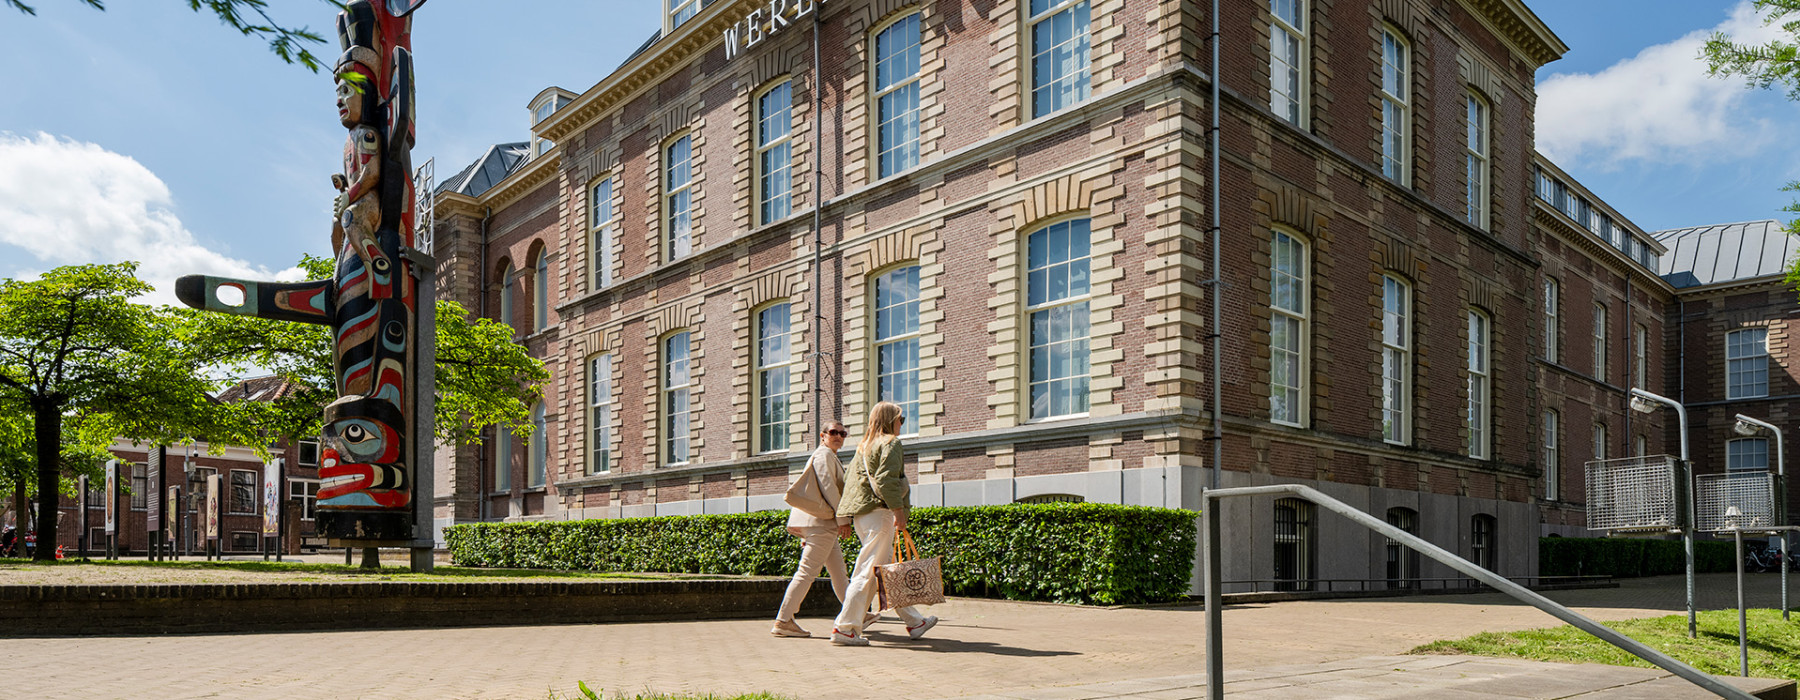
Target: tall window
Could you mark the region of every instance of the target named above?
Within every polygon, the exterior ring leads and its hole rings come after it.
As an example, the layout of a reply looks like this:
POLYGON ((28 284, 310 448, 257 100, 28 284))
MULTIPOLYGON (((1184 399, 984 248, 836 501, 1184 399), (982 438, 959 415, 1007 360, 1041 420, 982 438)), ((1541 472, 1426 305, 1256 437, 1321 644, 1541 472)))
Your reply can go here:
POLYGON ((1086 413, 1089 407, 1089 363, 1090 221, 1078 219, 1046 226, 1028 237, 1028 312, 1030 316, 1030 389, 1031 415, 1033 419, 1086 413))
POLYGON ((918 371, 919 365, 919 266, 911 266, 892 270, 878 277, 875 282, 875 350, 877 362, 878 399, 900 404, 906 420, 901 430, 911 433, 917 431, 919 417, 918 371))
POLYGON ((701 0, 666 0, 666 6, 669 19, 669 27, 672 29, 681 25, 696 15, 701 6, 701 0))
POLYGON ((1749 470, 1768 471, 1768 438, 1743 438, 1727 441, 1727 467, 1729 471, 1749 470))
POLYGON ((1306 247, 1298 238, 1276 229, 1271 238, 1270 415, 1273 422, 1299 426, 1304 420, 1307 363, 1305 355, 1309 288, 1309 264, 1306 247))
POLYGON ((1465 191, 1466 206, 1465 217, 1468 223, 1484 229, 1488 226, 1488 198, 1489 148, 1488 105, 1477 95, 1471 91, 1466 98, 1465 168, 1466 172, 1465 191))
POLYGON ((1560 344, 1559 285, 1557 281, 1547 277, 1543 283, 1543 296, 1545 320, 1544 337, 1544 350, 1545 360, 1552 363, 1560 363, 1560 344))
POLYGON ((610 453, 611 449, 612 393, 612 354, 595 355, 589 362, 590 412, 590 472, 595 474, 611 472, 610 453))
POLYGON ((1495 537, 1497 529, 1497 520, 1494 516, 1485 514, 1472 515, 1470 534, 1471 562, 1479 567, 1492 571, 1496 565, 1495 548, 1495 537))
POLYGON ((1644 456, 1648 454, 1647 436, 1640 434, 1635 439, 1635 456, 1644 456))
POLYGON ((512 462, 513 454, 512 445, 513 435, 510 431, 510 427, 502 424, 495 427, 494 451, 494 475, 493 482, 495 492, 506 493, 512 491, 512 462))
POLYGON ((1593 376, 1601 381, 1605 381, 1607 377, 1608 361, 1608 309, 1604 303, 1595 303, 1593 313, 1593 376))
POLYGON ((1277 115, 1295 125, 1304 127, 1302 120, 1307 72, 1303 69, 1309 55, 1306 46, 1306 0, 1270 0, 1271 23, 1270 28, 1270 108, 1277 115))
POLYGON ((533 315, 533 332, 542 331, 548 324, 549 290, 549 268, 547 251, 540 251, 536 259, 534 269, 532 309, 533 315))
MULTIPOLYGON (((1418 585, 1419 569, 1419 557, 1417 551, 1405 546, 1397 540, 1389 538, 1385 543, 1387 585, 1389 589, 1413 588, 1418 585)), ((1409 534, 1417 535, 1418 513, 1412 509, 1401 507, 1387 509, 1386 517, 1387 523, 1409 534)))
POLYGON ((1084 100, 1090 95, 1090 0, 1031 0, 1029 24, 1031 28, 1032 48, 1033 117, 1044 116, 1084 100))
POLYGON ((613 285, 612 261, 614 241, 616 234, 614 224, 615 214, 613 202, 613 179, 609 177, 601 180, 592 187, 591 193, 592 217, 591 249, 593 258, 593 277, 595 290, 613 285))
POLYGON ((1468 456, 1479 459, 1489 459, 1491 415, 1491 405, 1489 400, 1491 375, 1489 361, 1489 319, 1479 311, 1470 310, 1468 314, 1467 383, 1467 406, 1466 423, 1468 430, 1468 456))
POLYGON ((1634 364, 1634 387, 1648 387, 1647 379, 1649 354, 1648 341, 1648 328, 1642 324, 1637 324, 1634 328, 1633 344, 1634 364))
POLYGON ((1543 414, 1542 433, 1542 450, 1544 493, 1544 498, 1551 501, 1560 500, 1561 496, 1560 479, 1561 481, 1559 434, 1559 413, 1550 409, 1543 414))
POLYGON ((1276 590, 1288 591, 1313 589, 1312 570, 1313 558, 1313 504, 1300 499, 1285 498, 1276 501, 1274 509, 1273 558, 1273 576, 1276 590))
POLYGON ((131 469, 131 485, 130 508, 134 510, 146 510, 148 499, 148 470, 146 464, 132 464, 131 469))
POLYGON ((500 306, 500 319, 516 336, 516 331, 514 315, 515 295, 514 285, 516 275, 509 262, 504 268, 501 275, 500 306))
POLYGON ((665 150, 665 202, 666 240, 665 261, 674 260, 690 254, 692 249, 692 212, 693 206, 692 139, 692 135, 683 135, 668 144, 665 150))
POLYGON ((920 13, 913 13, 889 25, 876 34, 874 72, 876 111, 878 123, 877 156, 879 177, 886 177, 912 167, 919 162, 920 28, 920 13))
POLYGON ((1608 427, 1603 423, 1595 422, 1593 429, 1593 448, 1592 455, 1594 460, 1603 460, 1608 458, 1609 452, 1608 448, 1609 444, 1608 427))
POLYGON ((232 514, 253 515, 257 514, 257 495, 260 491, 258 481, 258 473, 254 471, 238 470, 231 470, 230 475, 230 487, 228 512, 232 514))
POLYGON ((1409 47, 1392 28, 1384 28, 1382 34, 1381 98, 1382 102, 1382 143, 1381 164, 1384 175, 1404 185, 1411 182, 1408 168, 1410 123, 1409 106, 1409 47))
POLYGON ((1767 328, 1749 328, 1729 332, 1726 336, 1727 380, 1727 398, 1732 399, 1768 396, 1767 328))
POLYGON ((547 429, 545 404, 538 402, 531 411, 532 429, 529 441, 527 488, 545 487, 547 475, 547 429))
POLYGON ((663 444, 663 456, 666 464, 682 464, 688 462, 691 427, 689 408, 691 378, 689 362, 690 354, 690 333, 683 331, 664 338, 662 352, 663 370, 662 374, 663 444))
POLYGON ((792 178, 791 174, 792 80, 777 84, 761 94, 757 100, 757 124, 755 161, 758 175, 756 181, 760 223, 765 224, 785 218, 791 211, 792 178))
POLYGON ((792 368, 790 303, 780 303, 763 309, 755 314, 756 340, 756 391, 758 438, 757 448, 761 453, 788 449, 789 427, 790 372, 792 368))
POLYGON ((1410 344, 1410 286, 1394 277, 1383 275, 1382 352, 1382 425, 1383 439, 1389 443, 1406 444, 1410 432, 1410 382, 1412 371, 1410 344))

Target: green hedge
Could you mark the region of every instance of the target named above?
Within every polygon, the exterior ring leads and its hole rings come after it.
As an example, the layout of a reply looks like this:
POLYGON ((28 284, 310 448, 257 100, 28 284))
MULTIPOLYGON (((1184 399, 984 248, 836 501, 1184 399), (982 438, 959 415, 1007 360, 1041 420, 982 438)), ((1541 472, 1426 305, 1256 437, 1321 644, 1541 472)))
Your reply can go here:
MULTIPOLYGON (((1540 539, 1540 576, 1604 575, 1620 578, 1678 574, 1685 572, 1684 544, 1679 540, 1620 538, 1581 538, 1548 537, 1540 539)), ((1733 571, 1735 554, 1731 542, 1697 541, 1695 545, 1696 570, 1703 573, 1733 571)))
MULTIPOLYGON (((946 592, 953 595, 995 595, 1011 599, 1104 604, 1170 601, 1186 596, 1196 543, 1194 511, 1100 504, 1016 504, 1003 506, 914 508, 910 528, 923 556, 943 556, 946 592)), ((453 526, 446 531, 447 544, 456 565, 596 571, 788 575, 798 561, 801 541, 785 532, 786 510, 742 514, 514 523, 480 523, 453 526)), ((854 538, 845 541, 846 558, 853 560, 858 548, 854 538)))

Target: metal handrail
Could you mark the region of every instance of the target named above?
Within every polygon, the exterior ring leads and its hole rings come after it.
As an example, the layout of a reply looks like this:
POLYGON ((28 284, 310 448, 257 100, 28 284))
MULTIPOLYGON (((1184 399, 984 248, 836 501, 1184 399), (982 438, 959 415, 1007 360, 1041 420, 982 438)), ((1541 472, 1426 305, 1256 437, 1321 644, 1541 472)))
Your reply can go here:
MULTIPOLYGON (((1473 589, 1488 589, 1484 583, 1467 577, 1411 577, 1399 579, 1373 578, 1239 579, 1222 581, 1226 589, 1248 587, 1248 593, 1276 592, 1287 593, 1390 592, 1473 589), (1282 585, 1305 586, 1282 590, 1282 585)), ((1556 576, 1511 576, 1506 578, 1527 587, 1566 584, 1609 584, 1614 577, 1606 575, 1560 575, 1556 576)))
POLYGON ((1309 487, 1296 484, 1274 485, 1207 490, 1203 492, 1201 555, 1205 588, 1207 647, 1207 679, 1210 699, 1221 700, 1224 696, 1222 601, 1222 522, 1217 504, 1225 498, 1273 495, 1291 495, 1298 496, 1385 536, 1453 569, 1541 610, 1721 697, 1737 700, 1752 700, 1753 696, 1605 626, 1543 596, 1420 538, 1309 487))

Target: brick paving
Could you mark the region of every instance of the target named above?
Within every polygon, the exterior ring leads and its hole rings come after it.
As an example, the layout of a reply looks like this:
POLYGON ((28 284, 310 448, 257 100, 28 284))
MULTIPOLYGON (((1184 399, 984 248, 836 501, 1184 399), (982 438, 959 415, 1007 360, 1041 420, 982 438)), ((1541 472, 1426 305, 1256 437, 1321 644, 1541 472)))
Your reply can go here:
MULTIPOLYGON (((731 693, 769 691, 797 698, 929 697, 1105 697, 1075 688, 1119 682, 1117 697, 1148 679, 1189 678, 1204 670, 1201 608, 1112 609, 960 599, 932 609, 945 620, 925 641, 909 641, 891 616, 872 630, 873 648, 836 648, 823 639, 776 639, 767 635, 768 622, 756 620, 342 632, 0 640, 1 696, 39 698, 545 698, 551 691, 572 695, 578 680, 605 690, 731 693)), ((1494 594, 1365 600, 1305 601, 1239 606, 1226 609, 1226 666, 1237 671, 1402 653, 1419 643, 1483 631, 1552 626, 1554 619, 1494 594)), ((1663 614, 1680 609, 1680 577, 1628 581, 1621 589, 1558 592, 1550 596, 1602 620, 1663 614)), ((1725 607, 1731 600, 1730 576, 1713 575, 1702 578, 1702 607, 1725 607)), ((1753 605, 1774 604, 1775 576, 1753 577, 1753 605)), ((800 622, 818 635, 829 631, 829 620, 804 617, 800 622)), ((1143 697, 1194 697, 1158 687, 1143 697)))

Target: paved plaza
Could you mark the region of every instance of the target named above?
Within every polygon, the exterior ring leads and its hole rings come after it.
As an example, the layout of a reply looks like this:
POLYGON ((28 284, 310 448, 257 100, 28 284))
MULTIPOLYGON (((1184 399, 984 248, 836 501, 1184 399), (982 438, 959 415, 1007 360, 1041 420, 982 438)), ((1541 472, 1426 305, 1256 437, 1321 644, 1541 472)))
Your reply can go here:
MULTIPOLYGON (((803 617, 799 622, 821 636, 811 639, 772 639, 763 620, 192 636, 0 640, 0 665, 7 696, 38 698, 544 698, 552 691, 573 695, 578 680, 603 690, 730 693, 768 691, 798 698, 926 698, 971 696, 1020 698, 1201 697, 1204 611, 1198 606, 1109 609, 959 598, 931 610, 944 620, 925 640, 909 641, 891 616, 871 630, 871 648, 837 648, 825 641, 829 620, 803 617)), ((1226 661, 1234 688, 1249 697, 1476 697, 1407 693, 1398 681, 1367 678, 1412 669, 1414 680, 1438 673, 1459 683, 1504 677, 1507 663, 1463 657, 1389 658, 1422 643, 1486 631, 1553 626, 1554 619, 1495 594, 1288 602, 1230 607, 1225 611, 1226 661), (1351 682, 1356 692, 1340 695, 1341 686, 1303 685, 1276 676, 1351 682)), ((1601 620, 1668 614, 1681 610, 1681 577, 1626 580, 1621 588, 1556 592, 1551 597, 1601 620)), ((1702 608, 1723 608, 1733 604, 1729 575, 1708 575, 1701 578, 1702 608)), ((1591 666, 1558 677, 1651 679, 1654 672, 1591 666)), ((1775 605, 1775 575, 1753 576, 1754 606, 1775 605)), ((1544 671, 1519 661, 1510 672, 1523 677, 1544 671)))

